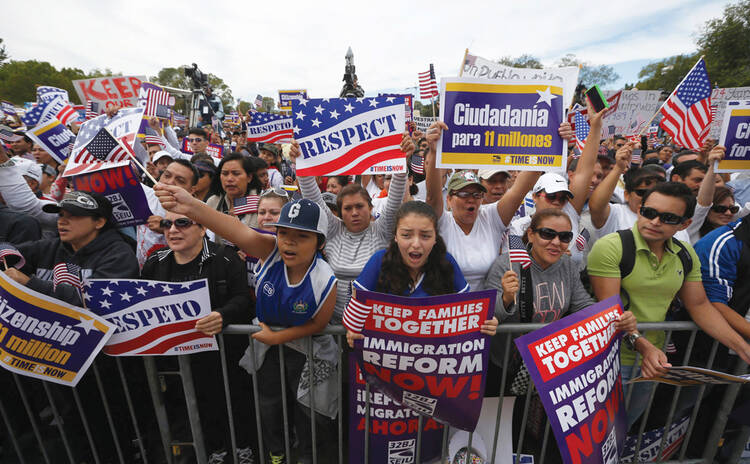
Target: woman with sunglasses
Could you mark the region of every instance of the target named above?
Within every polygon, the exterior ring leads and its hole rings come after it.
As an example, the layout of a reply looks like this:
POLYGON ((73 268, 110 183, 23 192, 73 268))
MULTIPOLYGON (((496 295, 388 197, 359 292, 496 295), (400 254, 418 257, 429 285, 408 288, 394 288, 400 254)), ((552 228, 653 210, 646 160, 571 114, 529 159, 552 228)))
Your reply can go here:
MULTIPOLYGON (((302 196, 316 203, 326 213, 328 226, 325 256, 337 278, 337 299, 332 322, 339 323, 351 296, 351 283, 362 271, 366 263, 375 252, 386 247, 393 237, 397 211, 403 200, 407 174, 404 172, 393 175, 389 191, 388 200, 382 214, 375 220, 372 214, 373 206, 371 198, 366 189, 357 183, 349 183, 340 190, 336 201, 340 217, 335 216, 326 205, 314 177, 306 176, 298 177, 302 196)), ((402 138, 401 149, 407 158, 414 149, 414 145, 407 132, 402 138)), ((293 141, 289 154, 293 160, 302 155, 298 142, 293 141)))
POLYGON ((727 187, 719 186, 715 188, 712 206, 705 220, 700 228, 700 236, 702 237, 718 227, 724 226, 736 219, 740 210, 739 206, 735 204, 735 199, 732 190, 727 187))
MULTIPOLYGON (((141 278, 155 281, 178 282, 207 279, 210 298, 211 312, 196 322, 194 328, 208 336, 218 335, 227 324, 245 324, 252 320, 250 295, 244 274, 245 266, 233 249, 208 241, 204 227, 186 216, 168 211, 160 224, 168 247, 151 255, 144 265, 141 274, 141 278)), ((192 367, 199 414, 203 425, 209 454, 219 454, 232 448, 226 413, 220 357, 217 352, 195 353, 189 357, 192 367)), ((248 380, 236 367, 247 344, 238 337, 229 337, 224 340, 228 366, 236 366, 228 371, 235 429, 239 431, 238 452, 248 454, 252 436, 251 405, 247 396, 248 380)), ((159 359, 159 364, 172 364, 172 359, 159 359)), ((171 396, 177 391, 170 391, 171 396)))

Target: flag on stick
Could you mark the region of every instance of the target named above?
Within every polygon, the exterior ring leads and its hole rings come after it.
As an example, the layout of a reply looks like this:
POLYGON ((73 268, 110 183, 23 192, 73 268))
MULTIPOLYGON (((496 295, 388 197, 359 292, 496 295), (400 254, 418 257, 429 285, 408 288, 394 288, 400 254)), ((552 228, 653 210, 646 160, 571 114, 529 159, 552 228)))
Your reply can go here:
POLYGON ((508 244, 509 258, 511 263, 519 263, 523 269, 528 268, 531 264, 531 258, 521 237, 517 235, 508 235, 508 244))
POLYGON ((589 134, 590 128, 589 124, 581 113, 580 111, 575 111, 575 126, 576 146, 581 153, 584 146, 587 138, 589 134))
POLYGON ((59 284, 66 283, 71 285, 80 291, 82 290, 83 286, 81 278, 81 268, 77 265, 69 263, 59 263, 53 267, 53 287, 55 290, 59 284))
POLYGON ((425 99, 436 97, 438 94, 438 89, 435 76, 433 63, 431 64, 429 70, 418 74, 419 82, 420 98, 425 99))
POLYGON ((712 119, 711 112, 711 87, 704 60, 702 57, 694 66, 661 107, 660 112, 663 116, 660 126, 671 135, 675 143, 694 150, 700 150, 709 131, 712 119))
POLYGON ((234 199, 233 207, 234 205, 233 214, 236 215, 257 213, 258 209, 259 197, 258 195, 248 195, 248 196, 234 199))

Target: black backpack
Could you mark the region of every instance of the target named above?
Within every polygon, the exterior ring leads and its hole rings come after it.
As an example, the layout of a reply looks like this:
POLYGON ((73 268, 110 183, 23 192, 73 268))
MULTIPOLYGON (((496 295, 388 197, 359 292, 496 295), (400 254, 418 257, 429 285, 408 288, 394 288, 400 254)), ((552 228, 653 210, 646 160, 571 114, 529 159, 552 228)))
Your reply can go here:
MULTIPOLYGON (((619 264, 620 272, 620 279, 622 280, 632 272, 635 263, 636 251, 633 233, 631 229, 626 229, 617 231, 622 244, 622 256, 619 264)), ((679 250, 677 254, 682 264, 683 270, 683 283, 686 278, 693 268, 693 261, 691 256, 686 247, 678 240, 675 239, 671 241, 678 246, 679 250)), ((627 298, 628 302, 623 302, 624 306, 623 311, 628 310, 630 302, 629 296, 626 290, 621 285, 621 292, 627 298)))

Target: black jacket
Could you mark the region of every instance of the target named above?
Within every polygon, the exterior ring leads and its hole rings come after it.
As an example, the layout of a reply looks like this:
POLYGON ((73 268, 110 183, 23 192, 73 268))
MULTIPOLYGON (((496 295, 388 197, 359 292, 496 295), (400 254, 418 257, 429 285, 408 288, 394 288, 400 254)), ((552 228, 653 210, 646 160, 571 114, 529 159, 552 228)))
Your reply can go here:
POLYGON ((41 228, 38 220, 30 215, 13 211, 7 207, 0 204, 0 242, 8 242, 14 244, 19 244, 26 241, 35 241, 41 239, 41 228))
POLYGON ((114 229, 106 229, 87 245, 75 252, 69 244, 61 242, 59 238, 23 243, 17 247, 27 261, 23 271, 32 277, 27 284, 29 288, 77 306, 83 306, 78 290, 70 284, 63 283, 54 288, 53 283, 53 270, 55 265, 61 263, 75 264, 81 268, 81 279, 106 278, 136 278, 138 274, 138 263, 134 251, 121 235, 114 229))
POLYGON ((171 249, 167 248, 158 251, 150 256, 145 263, 141 272, 142 279, 170 282, 195 280, 207 278, 212 309, 222 314, 223 325, 240 323, 248 325, 254 316, 251 310, 250 292, 247 282, 247 273, 245 264, 232 249, 204 239, 203 248, 194 268, 189 270, 187 275, 175 277, 177 264, 171 249))

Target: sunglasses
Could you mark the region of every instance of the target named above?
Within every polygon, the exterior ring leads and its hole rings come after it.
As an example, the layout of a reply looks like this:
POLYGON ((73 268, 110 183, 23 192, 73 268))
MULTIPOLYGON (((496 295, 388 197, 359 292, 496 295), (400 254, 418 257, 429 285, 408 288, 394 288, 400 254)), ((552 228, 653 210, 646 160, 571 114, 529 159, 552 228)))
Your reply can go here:
POLYGON ((553 202, 557 201, 561 203, 564 203, 568 201, 570 197, 566 192, 561 192, 551 193, 541 192, 540 195, 546 198, 549 202, 553 202))
POLYGON ((733 214, 737 214, 739 211, 739 206, 735 205, 731 206, 719 205, 715 205, 711 207, 711 210, 717 213, 723 214, 729 211, 733 214))
POLYGON ((544 227, 542 228, 532 229, 532 231, 538 234, 542 239, 550 241, 555 239, 555 237, 559 237, 560 242, 565 243, 570 243, 573 238, 573 231, 561 231, 559 232, 549 228, 544 227))
POLYGON ((170 229, 173 225, 179 229, 184 229, 189 227, 197 223, 188 218, 179 218, 172 221, 173 220, 162 219, 160 222, 160 227, 163 229, 170 229))
POLYGON ((653 208, 644 206, 640 208, 640 215, 649 220, 652 220, 657 217, 658 217, 661 223, 668 225, 677 225, 682 223, 687 219, 682 216, 673 213, 667 212, 660 212, 653 208))
POLYGON ((204 141, 204 139, 199 137, 195 138, 187 138, 186 140, 191 143, 195 143, 204 141))
POLYGON ((484 196, 484 192, 477 192, 457 191, 459 192, 454 192, 453 195, 463 199, 467 199, 471 197, 475 199, 482 199, 484 196))
POLYGON ((289 194, 287 191, 280 187, 273 187, 264 190, 261 192, 260 197, 263 197, 272 194, 283 197, 288 199, 289 198, 289 194))
POLYGON ((637 195, 637 196, 642 197, 647 193, 649 189, 637 189, 632 191, 637 195))

